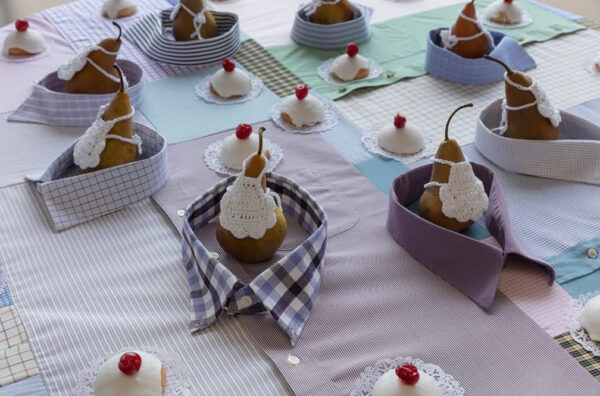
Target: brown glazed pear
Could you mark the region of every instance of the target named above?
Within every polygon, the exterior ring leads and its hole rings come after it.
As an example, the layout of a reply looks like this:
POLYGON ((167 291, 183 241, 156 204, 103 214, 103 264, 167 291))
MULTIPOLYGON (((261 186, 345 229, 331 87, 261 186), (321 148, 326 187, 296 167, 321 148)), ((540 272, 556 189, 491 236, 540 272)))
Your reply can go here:
POLYGON ((354 18, 355 11, 353 5, 347 0, 342 0, 334 4, 326 4, 328 3, 321 4, 309 18, 310 22, 318 24, 328 25, 333 24, 350 21, 354 18))
MULTIPOLYGON (((84 67, 69 80, 65 82, 65 92, 69 93, 92 94, 104 94, 116 92, 119 88, 119 84, 113 81, 100 72, 91 64, 87 62, 84 67)), ((116 55, 108 55, 98 49, 88 54, 88 58, 109 74, 118 77, 118 72, 112 67, 116 60, 116 55)), ((101 41, 98 45, 99 46, 110 52, 119 52, 121 45, 121 35, 122 31, 120 25, 115 22, 112 23, 118 28, 118 36, 115 38, 108 38, 101 41)))
MULTIPOLYGON (((447 229, 459 232, 469 227, 474 222, 460 222, 456 219, 445 216, 442 211, 442 204, 439 194, 440 187, 436 186, 432 186, 425 189, 419 201, 419 214, 424 218, 438 225, 447 229)), ((464 162, 465 158, 459 145, 454 139, 449 139, 448 135, 450 122, 454 115, 460 110, 467 107, 472 107, 474 104, 466 104, 456 109, 451 115, 446 123, 445 132, 445 140, 440 144, 435 157, 441 159, 453 162, 464 162)), ((448 183, 450 172, 450 166, 445 164, 434 162, 432 166, 431 182, 448 183)))
MULTIPOLYGON (((554 126, 549 119, 541 115, 538 111, 537 106, 532 106, 519 110, 507 110, 507 129, 503 136, 511 138, 541 140, 553 140, 558 139, 559 132, 559 128, 554 126)), ((513 107, 517 107, 533 103, 536 99, 532 93, 528 91, 521 90, 505 82, 505 93, 507 106, 513 107)), ((514 71, 503 62, 485 54, 484 58, 500 64, 506 69, 507 76, 512 82, 528 88, 533 83, 532 79, 522 72, 514 71)))
MULTIPOLYGON (((467 58, 481 58, 488 50, 488 41, 485 35, 480 36, 470 40, 460 41, 453 47, 449 50, 460 56, 467 58)), ((451 34, 457 37, 468 37, 479 33, 482 30, 474 22, 467 20, 459 16, 451 29, 451 34)), ((463 14, 473 19, 477 19, 474 1, 473 0, 466 4, 462 11, 463 14)))
MULTIPOLYGON (((198 36, 190 37, 195 33, 194 16, 190 15, 187 11, 181 8, 173 20, 173 35, 176 41, 188 41, 201 39, 198 36)), ((200 29, 200 34, 204 39, 217 36, 217 23, 212 13, 207 10, 203 12, 207 20, 200 29)), ((180 0, 180 3, 184 5, 195 13, 199 13, 204 8, 204 4, 203 0, 180 0)))
MULTIPOLYGON (((229 230, 223 228, 218 217, 216 223, 216 238, 223 250, 240 260, 249 263, 255 263, 267 260, 275 254, 283 242, 287 231, 287 224, 281 208, 275 205, 276 222, 274 226, 267 230, 263 236, 259 239, 248 237, 241 239, 236 238, 229 230)), ((257 153, 251 156, 247 161, 244 175, 248 177, 257 178, 268 163, 262 152, 264 127, 259 129, 259 147, 257 153)), ((262 188, 266 192, 266 179, 263 174, 261 181, 262 188)))

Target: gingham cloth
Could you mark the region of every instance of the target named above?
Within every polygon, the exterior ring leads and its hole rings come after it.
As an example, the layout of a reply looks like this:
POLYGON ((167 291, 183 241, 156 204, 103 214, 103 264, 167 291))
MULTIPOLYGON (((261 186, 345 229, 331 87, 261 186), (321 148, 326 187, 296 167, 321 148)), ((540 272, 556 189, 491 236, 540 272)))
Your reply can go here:
POLYGON ((326 50, 330 50, 344 48, 349 42, 362 43, 368 40, 371 35, 370 21, 373 9, 359 4, 354 4, 355 8, 355 18, 346 22, 329 25, 323 25, 310 22, 306 14, 308 3, 301 6, 295 16, 294 23, 292 27, 291 34, 292 40, 301 45, 317 49, 326 50))
POLYGON ((562 120, 559 127, 559 139, 544 141, 517 139, 508 138, 494 133, 491 129, 498 127, 500 123, 502 99, 493 102, 483 109, 479 116, 477 123, 475 135, 475 145, 479 152, 489 160, 501 168, 512 172, 541 177, 594 184, 600 184, 600 127, 575 115, 565 112, 561 112, 562 120))
POLYGON ((236 53, 240 46, 240 37, 239 22, 235 13, 211 12, 216 19, 218 31, 216 37, 200 40, 194 40, 182 42, 175 41, 163 33, 172 31, 173 23, 169 17, 173 9, 167 9, 159 12, 154 12, 146 15, 127 30, 124 36, 139 46, 140 50, 153 59, 163 63, 170 63, 180 65, 212 65, 236 53))
MULTIPOLYGON (((470 59, 462 57, 449 50, 441 47, 440 31, 448 28, 438 28, 430 31, 427 37, 427 44, 425 64, 425 69, 430 75, 450 82, 471 85, 482 85, 502 81, 505 70, 498 64, 482 58, 476 59, 470 59)), ((495 47, 489 55, 503 61, 514 70, 524 71, 536 67, 536 63, 519 44, 515 39, 498 32, 490 31, 494 41, 495 47)))
POLYGON ((29 175, 25 179, 36 183, 37 190, 43 201, 56 231, 65 229, 115 211, 148 197, 159 190, 168 179, 167 145, 164 138, 155 131, 141 124, 133 123, 133 132, 142 138, 142 158, 134 162, 114 167, 87 173, 79 173, 73 162, 73 153, 74 143, 60 156, 55 160, 41 176, 29 175))
POLYGON ((569 332, 568 332, 554 338, 558 343, 562 347, 584 367, 597 379, 600 381, 600 357, 595 356, 590 352, 586 351, 582 346, 573 339, 569 332))
POLYGON ((280 195, 283 209, 287 213, 294 217, 309 235, 307 239, 287 255, 258 275, 247 284, 243 282, 209 252, 194 233, 208 223, 219 214, 219 203, 228 186, 235 180, 235 176, 225 179, 203 194, 187 208, 184 217, 182 251, 190 287, 192 318, 191 331, 198 331, 211 325, 224 310, 229 314, 254 313, 268 311, 287 335, 294 346, 308 318, 320 286, 327 235, 327 216, 322 208, 307 191, 288 178, 271 173, 266 173, 267 187, 280 195))
MULTIPOLYGON (((113 100, 114 94, 70 94, 64 92, 65 82, 57 77, 57 72, 53 72, 34 85, 32 94, 19 108, 8 117, 8 121, 29 122, 65 126, 89 126, 96 120, 99 107, 113 100)), ((130 97, 131 105, 138 109, 142 102, 143 84, 142 80, 143 74, 141 68, 134 63, 126 60, 118 59, 117 63, 121 68, 129 84, 127 90, 130 97)))

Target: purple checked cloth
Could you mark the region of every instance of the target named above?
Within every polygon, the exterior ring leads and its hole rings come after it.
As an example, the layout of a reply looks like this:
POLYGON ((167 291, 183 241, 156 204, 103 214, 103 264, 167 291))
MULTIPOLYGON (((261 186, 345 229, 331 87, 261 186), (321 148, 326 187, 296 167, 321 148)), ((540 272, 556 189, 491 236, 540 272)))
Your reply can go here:
MULTIPOLYGON (((27 122, 64 126, 89 126, 96 120, 99 108, 113 99, 114 94, 70 94, 64 92, 65 82, 57 77, 57 72, 52 72, 34 85, 32 94, 19 108, 8 117, 8 121, 27 122)), ((143 97, 142 95, 143 85, 142 79, 143 73, 140 67, 134 63, 126 60, 118 59, 117 63, 121 68, 128 83, 128 88, 131 104, 136 110, 141 105, 143 97)))
MULTIPOLYGON (((441 47, 440 31, 448 28, 439 28, 430 31, 427 37, 427 46, 425 64, 425 69, 430 75, 450 82, 469 85, 482 85, 502 81, 505 70, 498 64, 482 58, 476 59, 464 58, 447 49, 441 47)), ((494 41, 495 47, 489 55, 503 61, 514 70, 523 71, 535 68, 536 64, 519 43, 507 35, 494 31, 490 31, 494 41)))
POLYGON ((133 123, 133 132, 142 138, 142 158, 134 162, 114 167, 82 174, 73 162, 73 153, 74 143, 60 156, 52 162, 48 169, 41 175, 27 175, 25 179, 34 183, 56 231, 60 231, 109 213, 116 211, 150 196, 161 188, 168 179, 167 145, 164 138, 155 131, 141 124, 133 123))
POLYGON ((394 239, 413 257, 462 292, 485 310, 490 310, 497 290, 501 272, 508 258, 516 259, 520 262, 538 265, 549 274, 550 285, 554 281, 555 273, 551 266, 534 256, 521 242, 512 230, 502 189, 493 172, 484 166, 472 162, 474 173, 483 183, 489 198, 489 205, 486 214, 486 225, 490 232, 496 239, 501 249, 434 224, 410 211, 407 207, 421 196, 424 190, 424 184, 428 182, 431 174, 432 164, 413 169, 401 175, 391 183, 387 228, 394 239), (435 241, 435 248, 432 248, 432 241, 435 241))

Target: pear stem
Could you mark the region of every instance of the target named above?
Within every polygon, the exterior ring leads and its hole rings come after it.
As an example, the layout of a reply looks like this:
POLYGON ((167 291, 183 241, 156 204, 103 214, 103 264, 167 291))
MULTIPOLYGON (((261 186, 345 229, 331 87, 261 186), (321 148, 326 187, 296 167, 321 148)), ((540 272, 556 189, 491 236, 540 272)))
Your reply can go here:
POLYGON ((116 39, 116 41, 119 41, 121 38, 122 33, 122 29, 120 25, 117 22, 113 21, 112 24, 118 28, 118 35, 116 39))
POLYGON ((445 131, 445 141, 448 141, 449 139, 449 126, 452 119, 455 114, 462 109, 468 107, 473 107, 473 105, 474 104, 470 103, 461 106, 454 110, 453 112, 448 119, 446 124, 445 131))
POLYGON ((124 81, 122 71, 118 65, 117 64, 113 64, 113 66, 117 71, 119 75, 120 81, 120 92, 125 92, 124 87, 124 81))
POLYGON ((265 130, 265 128, 261 126, 258 132, 259 136, 259 142, 258 153, 256 153, 260 156, 262 155, 263 143, 263 134, 265 130))
POLYGON ((484 53, 483 58, 497 63, 504 67, 508 75, 512 75, 514 72, 507 64, 500 60, 490 56, 484 53))

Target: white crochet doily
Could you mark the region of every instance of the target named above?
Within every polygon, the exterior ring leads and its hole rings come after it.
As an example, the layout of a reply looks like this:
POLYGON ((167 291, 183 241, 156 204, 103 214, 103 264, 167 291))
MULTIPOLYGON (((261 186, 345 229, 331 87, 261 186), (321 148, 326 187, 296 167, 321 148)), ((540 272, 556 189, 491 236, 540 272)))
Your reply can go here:
MULTIPOLYGON (((119 353, 123 353, 133 350, 139 350, 153 355, 160 359, 166 371, 167 379, 164 396, 192 396, 190 386, 187 368, 178 355, 168 352, 163 351, 153 347, 143 347, 141 348, 130 348, 124 349, 119 353)), ((77 384, 74 390, 74 394, 80 396, 94 396, 94 382, 101 365, 117 353, 110 353, 92 362, 89 367, 79 372, 77 384)))
POLYGON ((4 53, 4 51, 0 51, 0 60, 7 62, 18 63, 23 63, 35 61, 40 59, 49 55, 53 52, 53 45, 51 41, 47 40, 45 49, 41 52, 37 54, 28 56, 9 56, 4 53))
POLYGON ((496 22, 489 20, 485 17, 485 10, 481 10, 477 12, 477 18, 482 21, 484 25, 495 28, 506 29, 512 29, 525 27, 533 23, 533 19, 530 14, 523 10, 522 9, 522 13, 521 22, 514 24, 504 24, 496 22))
POLYGON ((313 126, 300 128, 288 123, 281 118, 281 103, 287 98, 282 98, 279 102, 273 105, 270 110, 270 114, 273 121, 282 129, 289 132, 294 133, 307 134, 319 132, 324 132, 333 128, 336 126, 341 115, 339 110, 335 104, 331 101, 323 98, 319 96, 315 96, 323 105, 325 117, 323 122, 313 126))
POLYGON ((377 142, 377 132, 385 125, 382 123, 376 125, 370 129, 362 132, 361 140, 366 149, 373 154, 386 158, 391 159, 405 163, 412 163, 421 159, 430 157, 436 152, 437 147, 432 138, 428 136, 424 136, 425 146, 422 150, 417 153, 413 154, 400 155, 391 153, 380 147, 377 142))
POLYGON ((350 84, 350 83, 363 81, 377 78, 381 75, 383 71, 379 65, 373 60, 369 58, 369 74, 364 78, 358 80, 348 81, 347 82, 339 80, 335 78, 331 75, 331 67, 336 58, 335 57, 327 60, 318 67, 317 72, 320 77, 329 84, 336 85, 340 86, 350 84))
MULTIPOLYGON (((224 165, 220 160, 222 145, 222 139, 209 145, 204 152, 204 161, 209 168, 220 175, 227 176, 231 176, 240 174, 241 170, 235 170, 224 165)), ((272 172, 277 166, 283 157, 283 150, 277 145, 273 143, 270 143, 269 150, 269 156, 266 168, 266 172, 272 172)))
POLYGON ((600 290, 591 292, 581 295, 575 300, 572 303, 567 313, 567 319, 566 321, 572 338, 582 346, 585 350, 590 352, 594 355, 600 357, 600 342, 596 342, 591 339, 586 331, 582 327, 579 320, 580 315, 587 302, 597 295, 600 295, 600 290))
POLYGON ((600 64, 600 54, 595 54, 597 55, 590 56, 586 58, 583 66, 585 71, 593 75, 600 76, 600 72, 596 67, 596 62, 597 60, 600 64))
POLYGON ((366 368, 361 374, 359 378, 355 383, 355 389, 351 392, 350 396, 370 396, 373 388, 376 382, 383 374, 392 369, 394 369, 399 365, 407 363, 412 364, 422 371, 433 377, 442 391, 443 396, 463 396, 466 392, 455 379, 451 375, 446 373, 437 365, 425 363, 421 360, 410 357, 398 357, 394 359, 384 359, 377 362, 374 366, 366 368))
POLYGON ((256 98, 260 93, 264 85, 262 80, 257 76, 252 73, 248 72, 247 73, 250 79, 251 85, 250 90, 247 95, 236 98, 223 98, 210 91, 210 82, 212 75, 208 76, 200 81, 195 87, 195 91, 198 96, 208 102, 219 104, 233 104, 242 103, 256 98))

